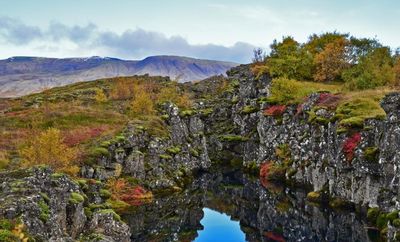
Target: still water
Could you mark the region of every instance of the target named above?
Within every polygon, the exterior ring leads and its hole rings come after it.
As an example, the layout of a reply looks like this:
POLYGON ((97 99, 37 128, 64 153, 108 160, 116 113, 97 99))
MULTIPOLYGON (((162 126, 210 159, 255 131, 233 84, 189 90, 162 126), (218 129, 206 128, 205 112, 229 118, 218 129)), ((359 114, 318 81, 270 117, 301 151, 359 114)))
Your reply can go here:
POLYGON ((306 202, 306 192, 302 190, 293 190, 271 184, 261 184, 259 180, 248 176, 240 172, 229 171, 216 174, 205 173, 198 176, 186 190, 167 196, 155 198, 151 203, 139 206, 124 216, 132 231, 132 241, 187 241, 206 242, 273 241, 279 242, 288 241, 377 241, 376 231, 368 230, 367 224, 354 213, 350 211, 333 211, 327 208, 320 207, 306 202))

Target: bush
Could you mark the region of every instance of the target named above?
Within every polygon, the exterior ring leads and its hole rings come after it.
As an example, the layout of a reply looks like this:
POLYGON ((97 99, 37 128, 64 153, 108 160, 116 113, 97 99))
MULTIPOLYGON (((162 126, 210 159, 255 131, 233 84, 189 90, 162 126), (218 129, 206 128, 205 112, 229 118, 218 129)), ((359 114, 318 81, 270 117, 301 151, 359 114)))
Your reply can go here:
POLYGON ((143 86, 136 86, 134 89, 134 97, 130 104, 130 107, 133 115, 151 115, 155 113, 154 104, 151 95, 147 92, 143 86))
POLYGON ((348 162, 350 162, 354 157, 354 152, 356 147, 357 147, 361 140, 361 135, 360 133, 356 133, 349 137, 345 140, 345 141, 343 145, 343 151, 348 162))
POLYGON ((103 90, 99 88, 96 88, 95 90, 95 94, 94 98, 96 102, 101 103, 103 103, 107 101, 107 99, 106 95, 105 95, 103 90))
POLYGON ((273 105, 264 110, 264 115, 267 116, 272 116, 277 117, 282 116, 282 115, 286 109, 286 106, 284 105, 273 105))
POLYGON ((78 204, 84 201, 84 197, 79 193, 73 192, 70 194, 69 203, 74 204, 78 204))
POLYGON ((77 158, 77 151, 75 148, 71 148, 67 146, 63 143, 63 138, 59 130, 54 128, 50 128, 33 137, 27 147, 21 149, 20 152, 24 162, 23 162, 25 166, 29 167, 37 165, 47 165, 51 167, 57 171, 66 172, 72 171, 73 172, 77 170, 71 168, 77 168, 73 161, 77 158))

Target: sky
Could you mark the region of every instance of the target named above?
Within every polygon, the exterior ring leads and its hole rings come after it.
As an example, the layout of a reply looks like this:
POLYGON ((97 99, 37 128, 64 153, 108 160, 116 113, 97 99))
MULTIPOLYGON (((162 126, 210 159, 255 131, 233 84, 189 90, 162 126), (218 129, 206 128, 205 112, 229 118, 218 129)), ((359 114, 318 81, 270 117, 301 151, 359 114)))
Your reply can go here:
POLYGON ((181 55, 199 58, 231 61, 241 63, 250 62, 252 55, 252 50, 256 47, 268 48, 272 41, 289 35, 303 43, 313 32, 318 34, 329 31, 338 31, 360 37, 376 38, 386 45, 395 48, 400 47, 400 0, 242 0, 113 0, 0 0, 0 59, 17 56, 71 57, 106 56, 128 59, 139 59, 153 55, 181 55))

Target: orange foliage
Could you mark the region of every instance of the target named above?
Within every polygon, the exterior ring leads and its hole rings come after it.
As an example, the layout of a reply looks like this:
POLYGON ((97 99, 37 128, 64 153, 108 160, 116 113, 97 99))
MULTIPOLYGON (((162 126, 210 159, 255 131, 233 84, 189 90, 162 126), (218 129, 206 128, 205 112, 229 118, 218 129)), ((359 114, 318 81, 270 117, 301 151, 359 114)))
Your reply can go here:
POLYGON ((319 53, 315 56, 314 60, 316 67, 316 72, 314 75, 314 79, 317 81, 334 81, 338 79, 341 75, 341 74, 349 65, 346 59, 346 48, 348 41, 344 38, 339 38, 333 42, 326 45, 324 49, 319 53))
POLYGON ((127 78, 118 78, 115 82, 115 84, 111 91, 110 96, 111 99, 114 100, 125 100, 131 98, 133 94, 133 88, 130 81, 129 83, 127 78))
POLYGON ((64 142, 66 145, 71 147, 89 140, 89 139, 100 136, 102 133, 109 129, 109 127, 105 125, 100 125, 102 126, 92 127, 83 127, 68 131, 65 135, 64 142))
POLYGON ((121 178, 117 179, 110 179, 107 184, 107 186, 112 195, 112 199, 116 200, 120 200, 125 202, 131 205, 140 205, 151 200, 153 196, 151 192, 146 190, 142 187, 138 185, 135 186, 128 183, 125 179, 121 178))

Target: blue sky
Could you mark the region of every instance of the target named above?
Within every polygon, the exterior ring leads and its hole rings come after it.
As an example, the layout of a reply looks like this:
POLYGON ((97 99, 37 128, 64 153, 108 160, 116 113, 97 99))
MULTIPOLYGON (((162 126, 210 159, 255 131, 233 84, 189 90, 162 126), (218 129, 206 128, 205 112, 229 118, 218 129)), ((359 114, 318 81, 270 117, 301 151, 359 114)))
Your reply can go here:
POLYGON ((48 56, 53 57, 90 56, 92 55, 110 56, 128 59, 139 59, 150 55, 169 54, 243 62, 248 62, 251 57, 251 50, 255 47, 267 47, 275 39, 279 39, 285 35, 291 35, 300 41, 305 41, 310 34, 336 30, 342 32, 348 32, 359 37, 376 37, 384 44, 394 48, 400 46, 400 35, 398 30, 400 23, 400 1, 396 0, 251 0, 244 1, 234 0, 167 0, 148 0, 142 1, 126 0, 0 0, 0 59, 18 55, 48 56))

